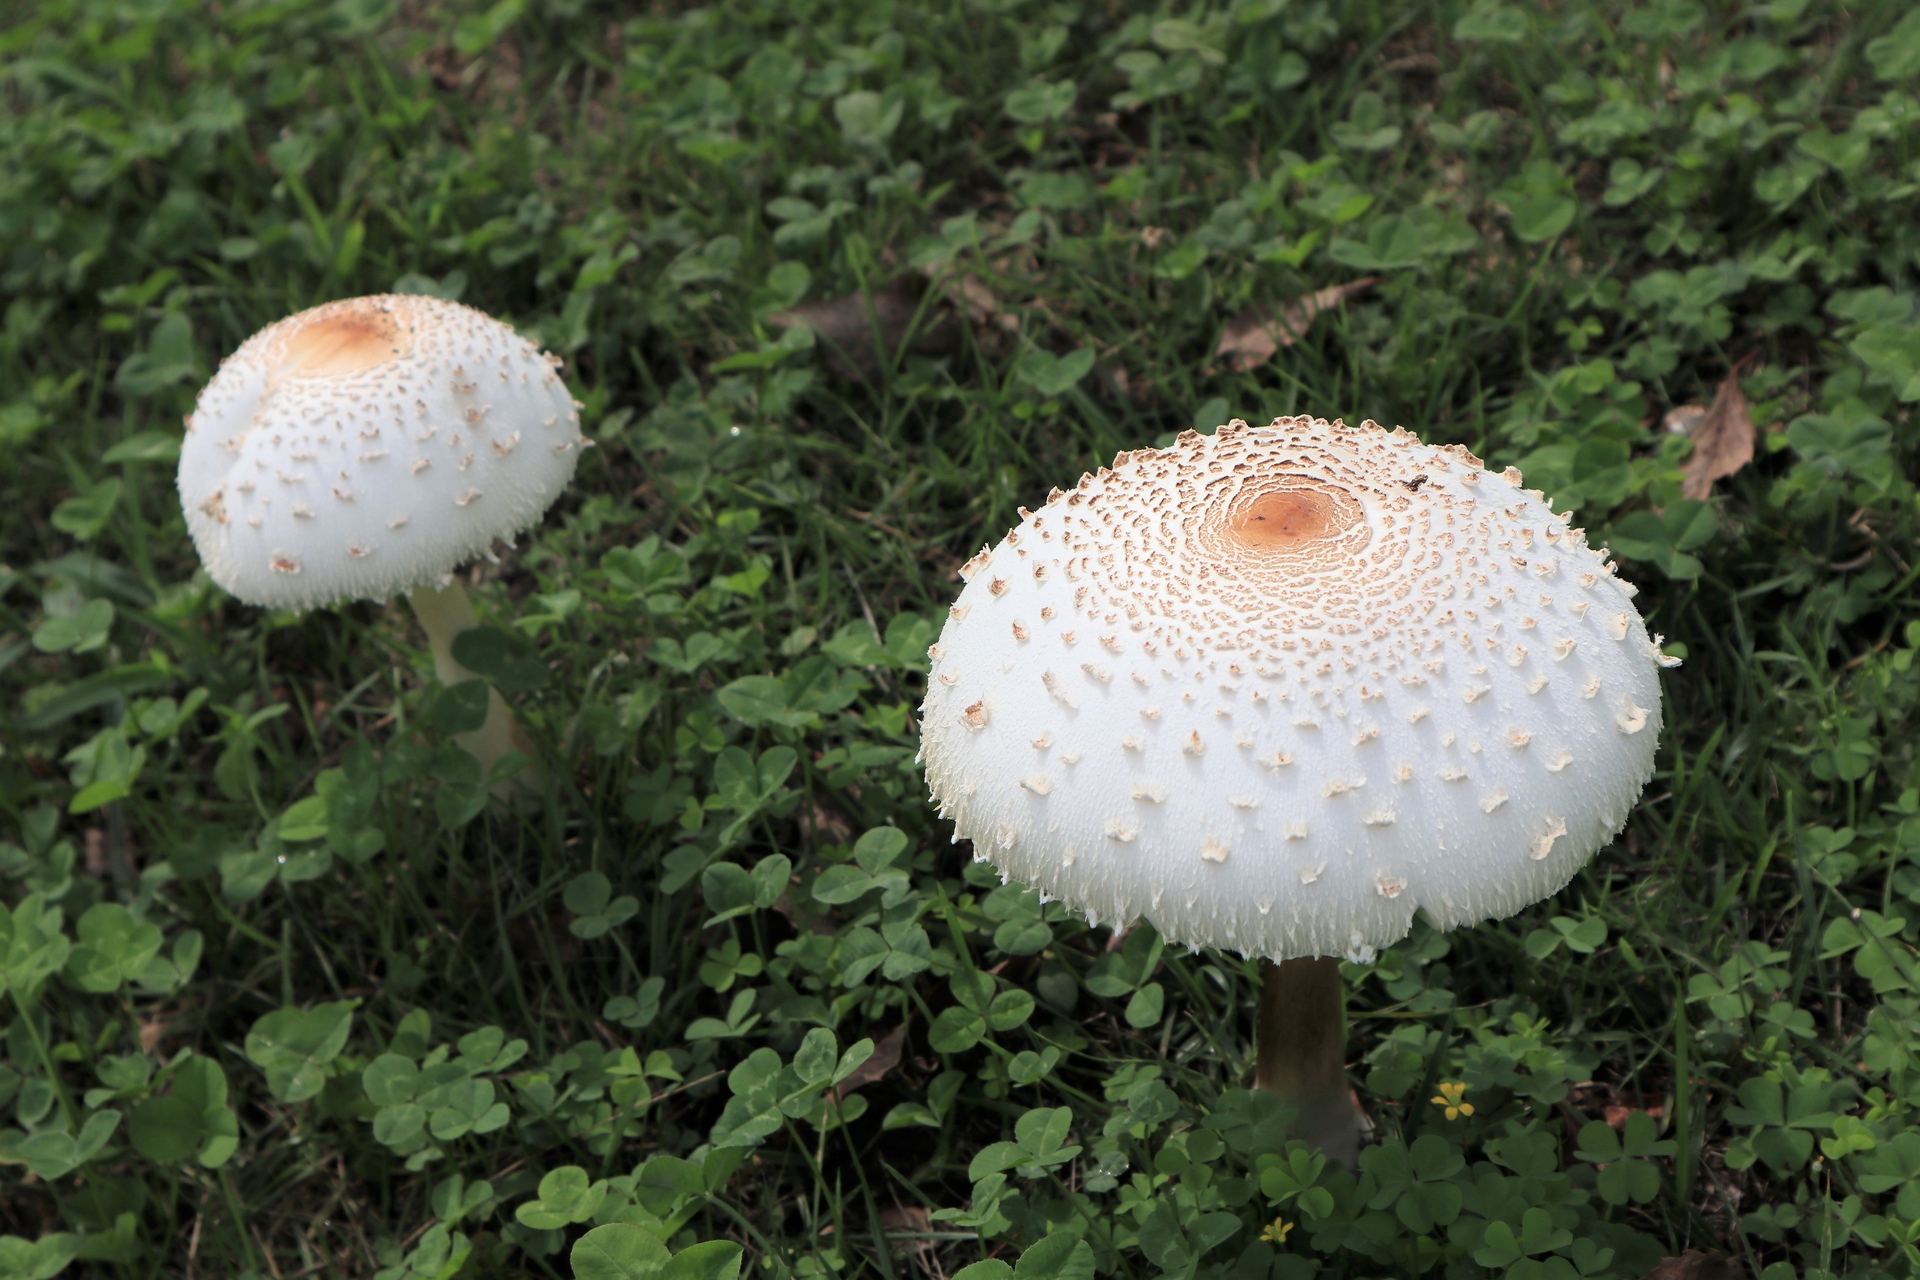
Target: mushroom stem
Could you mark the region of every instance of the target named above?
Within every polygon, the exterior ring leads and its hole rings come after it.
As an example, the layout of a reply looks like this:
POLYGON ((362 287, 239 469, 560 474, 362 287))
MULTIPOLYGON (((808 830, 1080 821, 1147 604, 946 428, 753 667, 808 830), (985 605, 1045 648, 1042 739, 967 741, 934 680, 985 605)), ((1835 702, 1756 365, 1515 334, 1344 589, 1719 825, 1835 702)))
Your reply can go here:
POLYGON ((1262 960, 1262 994, 1256 1029, 1257 1043, 1256 1087, 1277 1096, 1298 1113, 1289 1127, 1289 1138, 1297 1138, 1350 1169, 1356 1169, 1361 1123, 1346 1077, 1344 995, 1338 960, 1331 957, 1295 958, 1277 964, 1262 960))
MULTIPOLYGON (((477 617, 466 593, 456 578, 444 588, 420 587, 408 592, 408 600, 429 639, 436 675, 444 687, 480 677, 453 657, 452 645, 456 635, 477 625, 477 617)), ((455 735, 456 742, 478 760, 484 777, 507 752, 518 750, 532 759, 534 749, 496 689, 489 684, 487 717, 480 729, 455 735)), ((493 793, 503 799, 539 794, 539 776, 531 763, 515 775, 494 784, 493 793)))

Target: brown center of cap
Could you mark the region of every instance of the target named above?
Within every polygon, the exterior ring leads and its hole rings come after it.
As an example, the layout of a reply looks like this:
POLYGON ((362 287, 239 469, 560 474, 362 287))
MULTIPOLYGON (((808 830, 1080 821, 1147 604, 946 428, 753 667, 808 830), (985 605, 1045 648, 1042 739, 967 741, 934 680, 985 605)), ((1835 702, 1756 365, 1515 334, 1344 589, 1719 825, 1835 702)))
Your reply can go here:
POLYGON ((294 377, 333 377, 373 368, 405 354, 410 346, 410 336, 389 310, 368 299, 357 299, 318 309, 309 321, 285 337, 272 375, 275 383, 294 377))
POLYGON ((1295 549, 1343 530, 1347 522, 1341 519, 1343 514, 1328 495, 1311 489, 1284 489, 1257 495, 1229 519, 1234 538, 1249 548, 1282 551, 1295 549))

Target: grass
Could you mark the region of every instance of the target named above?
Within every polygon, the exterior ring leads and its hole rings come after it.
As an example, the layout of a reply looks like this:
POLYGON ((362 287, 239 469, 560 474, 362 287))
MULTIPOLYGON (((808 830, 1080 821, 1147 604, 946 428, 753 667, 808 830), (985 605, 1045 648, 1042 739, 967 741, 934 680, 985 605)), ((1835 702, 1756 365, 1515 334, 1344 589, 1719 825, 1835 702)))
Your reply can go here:
POLYGON ((0 1276, 716 1276, 1036 1277, 1639 1276, 1686 1249, 1719 1249, 1756 1276, 1908 1274, 1920 1260, 1920 1012, 1915 531, 1920 21, 1893 3, 1399 5, 1267 0, 1168 10, 1069 3, 779 4, 640 14, 580 0, 506 0, 488 9, 360 0, 47 0, 0 27, 0 460, 0 782, 5 1061, 0 1067, 0 1276), (931 811, 913 756, 924 653, 963 559, 1054 484, 1179 430, 1296 411, 1401 424, 1521 469, 1614 550, 1674 652, 1659 770, 1623 837, 1559 896, 1511 919, 1440 937, 1423 928, 1348 979, 1353 1079, 1379 1137, 1358 1179, 1283 1148, 1249 1077, 1254 968, 1230 956, 1166 954, 1143 928, 1121 946, 970 863, 931 811), (301 616, 241 607, 198 572, 171 482, 181 416, 223 352, 290 310, 387 288, 463 299, 561 352, 596 450, 537 534, 471 573, 488 661, 547 765, 542 808, 491 807, 407 611, 365 602, 301 616), (1710 401, 1731 375, 1760 434, 1756 457, 1700 497, 1668 411, 1710 401), (1236 316, 1373 276, 1270 358, 1243 368, 1216 349, 1236 316))

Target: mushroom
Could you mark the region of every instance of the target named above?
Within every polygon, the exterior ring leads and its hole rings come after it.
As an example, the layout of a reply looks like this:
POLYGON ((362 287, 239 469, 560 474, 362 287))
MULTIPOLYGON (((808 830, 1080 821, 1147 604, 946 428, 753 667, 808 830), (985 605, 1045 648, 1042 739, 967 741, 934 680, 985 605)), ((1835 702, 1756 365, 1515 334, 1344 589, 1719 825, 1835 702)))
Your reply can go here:
POLYGON ((1442 929, 1507 915, 1556 891, 1619 829, 1652 768, 1660 721, 1659 649, 1630 601, 1635 590, 1513 469, 1494 474, 1462 446, 1430 447, 1403 430, 1293 417, 1255 430, 1237 419, 1210 438, 1186 431, 1170 449, 1127 452, 1044 505, 962 567, 966 583, 935 645, 922 720, 922 754, 932 795, 979 860, 1116 928, 1144 917, 1171 943, 1227 949, 1264 961, 1255 1082, 1297 1109, 1292 1132, 1352 1167, 1360 1123, 1345 1077, 1341 956, 1362 963, 1405 935, 1417 910, 1442 929))
MULTIPOLYGON (((444 685, 474 678, 452 655, 453 638, 476 623, 472 606, 452 570, 535 523, 571 478, 587 439, 580 434, 578 406, 557 372, 561 363, 483 312, 426 296, 382 295, 336 301, 281 319, 245 341, 202 390, 187 423, 177 481, 186 521, 203 564, 216 582, 245 603, 298 610, 405 592, 430 641, 437 675, 444 685)), ((487 769, 526 740, 497 692, 490 690, 485 725, 457 739, 487 769)))

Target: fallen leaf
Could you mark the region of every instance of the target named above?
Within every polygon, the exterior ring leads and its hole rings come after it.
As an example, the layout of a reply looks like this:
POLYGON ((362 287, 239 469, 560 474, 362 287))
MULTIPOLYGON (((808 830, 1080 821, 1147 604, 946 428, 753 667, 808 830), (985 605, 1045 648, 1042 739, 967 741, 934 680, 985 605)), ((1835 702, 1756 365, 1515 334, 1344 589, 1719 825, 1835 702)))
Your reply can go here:
POLYGON ((1737 1261, 1732 1261, 1717 1250, 1688 1250, 1676 1257, 1664 1257, 1654 1269, 1646 1275, 1645 1280, 1743 1280, 1744 1272, 1737 1261))
POLYGON ((769 317, 773 323, 786 327, 804 326, 813 332, 830 368, 845 377, 872 377, 903 348, 915 354, 938 355, 955 349, 960 330, 952 314, 940 299, 925 300, 924 285, 907 276, 892 281, 884 290, 870 295, 854 294, 805 304, 769 317))
MULTIPOLYGON (((1637 1111, 1642 1109, 1619 1104, 1610 1104, 1603 1108, 1603 1120, 1616 1131, 1622 1131, 1628 1118, 1637 1111)), ((1661 1105, 1644 1109, 1648 1115, 1657 1121, 1664 1115, 1664 1109, 1661 1105)))
POLYGON ((932 1224, 929 1211, 920 1205, 904 1206, 896 1205, 879 1210, 878 1221, 883 1231, 892 1239, 901 1239, 913 1256, 922 1273, 937 1280, 946 1280, 946 1272, 938 1266, 935 1256, 936 1242, 923 1237, 931 1233, 932 1224))
POLYGON ((995 295, 976 276, 966 274, 949 284, 948 297, 958 303, 972 322, 978 325, 992 325, 1009 332, 1017 331, 1020 323, 1018 316, 1002 309, 995 295))
POLYGON ((1683 497, 1703 500, 1708 497, 1715 481, 1735 474, 1753 459, 1755 434, 1746 399, 1739 386, 1737 367, 1719 386, 1714 400, 1689 433, 1694 443, 1693 453, 1683 465, 1683 497))
POLYGON ((153 1054, 156 1047, 171 1028, 173 1020, 161 1012, 155 1011, 149 1015, 140 1019, 138 1024, 140 1044, 144 1053, 153 1054))
POLYGON ((810 839, 824 839, 831 843, 844 843, 852 841, 853 830, 847 819, 815 802, 810 813, 802 813, 799 818, 801 829, 810 839))
POLYGON ((904 1022, 877 1040, 872 1055, 836 1087, 836 1096, 842 1098, 867 1084, 878 1081, 895 1069, 901 1058, 906 1027, 904 1022))
POLYGON ((1357 280, 1329 287, 1287 303, 1276 317, 1261 307, 1249 306, 1228 324, 1215 351, 1217 357, 1227 357, 1237 370, 1243 372, 1266 362, 1282 347, 1290 346, 1302 336, 1317 315, 1339 305, 1349 297, 1375 285, 1379 277, 1363 277, 1357 280))
POLYGON ((930 1231, 930 1214, 926 1208, 919 1206, 890 1206, 881 1209, 878 1214, 881 1225, 889 1230, 920 1233, 930 1231))

